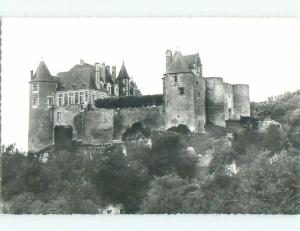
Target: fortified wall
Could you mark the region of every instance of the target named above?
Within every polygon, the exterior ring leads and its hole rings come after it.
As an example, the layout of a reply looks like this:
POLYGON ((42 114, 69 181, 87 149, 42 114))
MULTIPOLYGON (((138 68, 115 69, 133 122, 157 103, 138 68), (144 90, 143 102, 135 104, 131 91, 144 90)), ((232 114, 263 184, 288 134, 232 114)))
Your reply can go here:
POLYGON ((98 145, 104 143, 111 143, 115 140, 122 140, 122 136, 134 123, 141 122, 145 128, 147 127, 154 130, 164 130, 163 111, 163 106, 152 106, 150 107, 129 108, 113 109, 96 109, 83 111, 78 113, 77 109, 66 108, 63 110, 59 110, 62 114, 62 121, 54 123, 54 127, 59 126, 71 126, 73 129, 73 139, 81 142, 84 144, 98 145))
POLYGON ((169 49, 166 53, 166 70, 163 74, 163 95, 141 96, 136 84, 131 80, 123 63, 117 79, 114 67, 112 74, 109 67, 104 65, 99 70, 99 62, 93 65, 82 62, 66 72, 59 73, 53 77, 42 60, 35 74, 31 73, 29 113, 29 149, 38 151, 52 144, 56 141, 63 140, 70 144, 75 140, 83 145, 93 145, 108 144, 121 141, 127 135, 130 128, 137 124, 151 130, 165 131, 174 126, 184 124, 194 133, 204 133, 207 124, 225 127, 228 120, 240 120, 241 116, 250 116, 250 109, 249 86, 244 84, 233 84, 225 83, 221 77, 202 77, 202 66, 199 54, 183 55, 177 50, 174 55, 169 49))

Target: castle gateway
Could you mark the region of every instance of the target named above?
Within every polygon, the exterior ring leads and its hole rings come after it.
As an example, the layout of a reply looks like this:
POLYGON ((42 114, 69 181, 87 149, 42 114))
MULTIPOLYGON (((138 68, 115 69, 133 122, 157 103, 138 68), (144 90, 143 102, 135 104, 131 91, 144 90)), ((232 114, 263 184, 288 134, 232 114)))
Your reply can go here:
POLYGON ((115 140, 120 140, 127 129, 137 122, 141 123, 147 128, 157 130, 165 130, 183 123, 194 133, 205 133, 205 124, 209 123, 222 127, 226 126, 225 120, 239 120, 241 116, 250 116, 249 86, 244 84, 233 84, 225 83, 221 77, 204 78, 202 74, 202 64, 198 53, 184 56, 178 50, 174 54, 168 49, 166 55, 166 70, 163 76, 163 88, 162 103, 158 105, 121 108, 95 108, 95 102, 100 99, 121 98, 132 96, 143 97, 134 81, 129 77, 124 62, 117 77, 115 67, 97 63, 91 65, 83 62, 82 60, 68 71, 59 73, 55 76, 51 75, 45 63, 41 61, 35 73, 31 72, 29 114, 29 133, 28 150, 38 151, 54 143, 54 139, 59 139, 55 131, 68 134, 72 131, 71 138, 86 144, 92 144, 111 143, 115 140), (68 130, 64 132, 63 127, 68 130))

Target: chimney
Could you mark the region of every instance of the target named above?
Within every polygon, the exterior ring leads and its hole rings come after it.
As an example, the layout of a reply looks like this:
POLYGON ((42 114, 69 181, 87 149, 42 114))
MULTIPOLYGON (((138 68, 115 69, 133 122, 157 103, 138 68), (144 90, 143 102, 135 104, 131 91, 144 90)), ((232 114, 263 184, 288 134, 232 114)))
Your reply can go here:
POLYGON ((106 71, 105 63, 102 63, 101 66, 101 76, 104 83, 106 82, 105 69, 106 71))
POLYGON ((33 70, 30 71, 31 79, 32 81, 33 79, 33 70))
POLYGON ((84 64, 84 60, 82 59, 80 59, 80 65, 83 65, 84 64))
POLYGON ((110 66, 106 66, 106 70, 110 73, 110 66))
POLYGON ((116 66, 112 66, 111 75, 112 73, 112 79, 114 83, 116 79, 116 66))
POLYGON ((166 69, 168 67, 172 60, 172 51, 171 50, 167 50, 166 53, 166 69))

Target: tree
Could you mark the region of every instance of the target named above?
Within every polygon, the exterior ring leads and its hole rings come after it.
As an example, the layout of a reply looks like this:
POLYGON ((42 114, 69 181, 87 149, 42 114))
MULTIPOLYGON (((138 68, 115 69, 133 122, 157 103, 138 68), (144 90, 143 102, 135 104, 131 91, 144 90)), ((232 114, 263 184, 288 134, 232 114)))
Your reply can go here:
POLYGON ((183 178, 191 178, 195 176, 197 162, 198 160, 198 156, 192 153, 187 152, 187 147, 184 142, 178 134, 170 134, 165 134, 152 136, 153 144, 151 148, 145 148, 134 151, 130 154, 132 158, 142 163, 148 170, 150 175, 155 176, 161 176, 170 174, 175 173, 183 178))
POLYGON ((238 200, 236 204, 237 210, 242 213, 246 213, 289 214, 298 214, 300 211, 300 191, 299 178, 300 174, 299 167, 299 157, 292 156, 288 153, 285 153, 276 158, 270 158, 267 154, 262 155, 257 159, 239 172, 237 176, 240 180, 239 189, 237 195, 238 200))
POLYGON ((185 179, 179 178, 175 173, 170 175, 166 175, 161 177, 155 177, 151 183, 150 188, 147 195, 143 201, 141 208, 141 213, 162 214, 170 214, 183 213, 184 211, 183 206, 185 198, 185 189, 188 183, 185 179))
POLYGON ((107 203, 116 204, 123 204, 124 208, 127 213, 134 213, 139 209, 139 205, 142 198, 143 197, 149 181, 148 172, 145 167, 141 165, 138 161, 132 161, 128 160, 126 156, 120 151, 116 150, 113 148, 109 148, 101 155, 96 156, 93 161, 96 161, 95 174, 93 178, 94 182, 97 187, 100 194, 104 199, 107 203))
POLYGON ((300 152, 300 109, 296 109, 298 110, 293 111, 290 116, 289 118, 288 125, 289 125, 287 137, 292 148, 294 152, 299 154, 300 152))
POLYGON ((275 125, 271 125, 267 128, 267 132, 264 134, 263 139, 263 145, 265 149, 269 150, 272 154, 275 153, 279 153, 284 147, 283 142, 283 138, 279 127, 275 125))
POLYGON ((181 134, 187 135, 191 134, 191 132, 189 128, 186 125, 182 124, 177 125, 179 126, 174 126, 168 129, 167 131, 175 132, 181 134))

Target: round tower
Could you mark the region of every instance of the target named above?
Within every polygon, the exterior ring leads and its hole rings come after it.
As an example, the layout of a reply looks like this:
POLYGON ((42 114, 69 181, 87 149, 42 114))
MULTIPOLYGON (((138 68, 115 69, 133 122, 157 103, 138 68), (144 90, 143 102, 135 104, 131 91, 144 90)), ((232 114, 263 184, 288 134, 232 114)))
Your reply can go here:
POLYGON ((41 61, 34 75, 31 71, 31 80, 29 83, 30 96, 29 109, 29 123, 28 146, 28 150, 36 151, 40 150, 49 145, 53 143, 53 108, 55 97, 55 93, 57 85, 54 79, 51 75, 44 61, 41 61))
POLYGON ((241 116, 250 116, 250 106, 249 89, 249 85, 243 84, 237 84, 233 85, 233 109, 234 107, 233 114, 233 119, 238 120, 239 120, 241 116))
POLYGON ((224 88, 223 79, 218 77, 211 77, 209 78, 205 78, 206 86, 206 99, 207 121, 218 126, 224 127, 226 126, 225 122, 224 103, 224 88))
POLYGON ((196 128, 195 132, 198 133, 205 133, 206 115, 206 86, 205 81, 201 76, 197 76, 196 78, 195 91, 195 116, 196 128))
POLYGON ((194 89, 195 79, 194 75, 186 64, 180 52, 176 51, 174 55, 171 60, 167 58, 167 69, 165 73, 163 78, 164 96, 164 114, 165 130, 173 126, 177 126, 180 124, 185 124, 193 133, 195 130, 195 113, 194 96, 195 92, 194 89))

